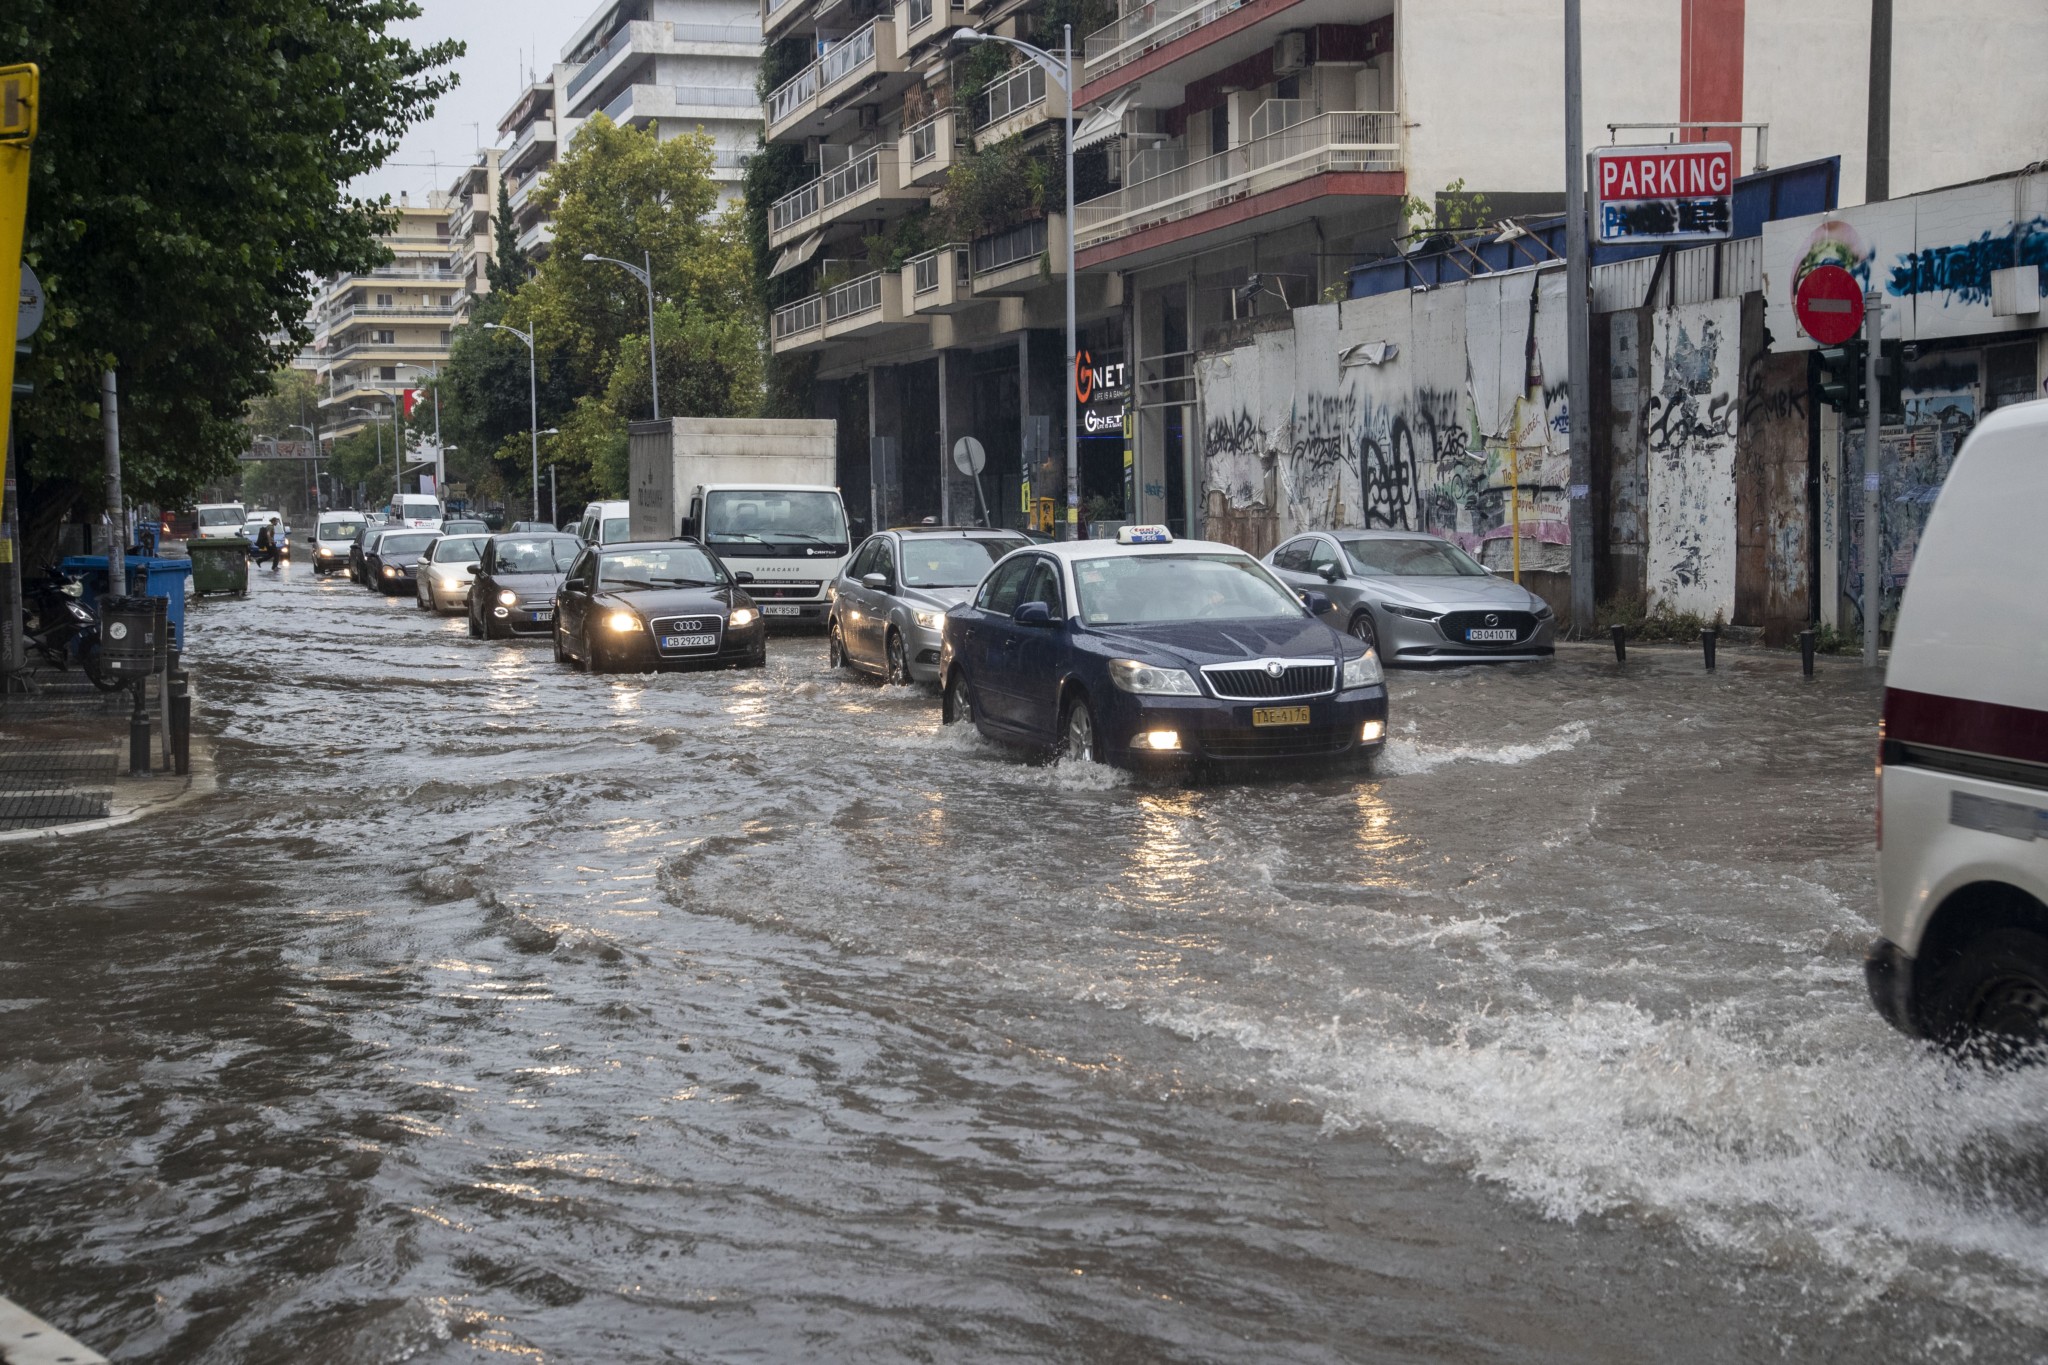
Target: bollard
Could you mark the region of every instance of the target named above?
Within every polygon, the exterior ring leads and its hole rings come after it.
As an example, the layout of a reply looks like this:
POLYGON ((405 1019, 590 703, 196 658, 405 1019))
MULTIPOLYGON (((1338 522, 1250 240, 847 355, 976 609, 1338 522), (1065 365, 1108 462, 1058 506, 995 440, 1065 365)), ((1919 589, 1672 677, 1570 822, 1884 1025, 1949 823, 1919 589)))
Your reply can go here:
POLYGON ((182 669, 171 674, 170 685, 169 721, 173 768, 176 775, 185 776, 189 774, 191 705, 188 676, 182 669))
POLYGON ((1613 647, 1617 664, 1626 664, 1626 627, 1621 624, 1614 624, 1610 628, 1613 647))
POLYGON ((151 730, 146 704, 146 677, 137 679, 133 685, 135 700, 130 720, 130 777, 148 777, 153 773, 150 750, 151 730))
POLYGON ((1712 627, 1702 629, 1700 638, 1703 650, 1705 669, 1709 672, 1715 671, 1715 655, 1717 639, 1717 633, 1712 627))
POLYGON ((1801 654, 1803 675, 1807 678, 1814 677, 1815 663, 1816 637, 1813 629, 1807 629, 1800 632, 1798 636, 1801 654))

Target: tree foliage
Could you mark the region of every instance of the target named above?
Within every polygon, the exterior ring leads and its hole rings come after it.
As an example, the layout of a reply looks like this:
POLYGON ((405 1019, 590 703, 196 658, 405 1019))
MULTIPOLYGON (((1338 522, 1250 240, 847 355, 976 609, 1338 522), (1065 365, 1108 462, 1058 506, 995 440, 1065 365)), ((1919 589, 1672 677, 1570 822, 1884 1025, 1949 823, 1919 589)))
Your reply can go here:
POLYGON ((486 277, 492 291, 511 294, 526 282, 531 273, 531 263, 525 251, 519 246, 506 184, 501 177, 494 214, 494 244, 493 259, 488 263, 486 277))
POLYGON ((246 404, 267 389, 274 366, 308 339, 306 320, 316 277, 378 264, 385 209, 346 192, 353 179, 379 166, 455 80, 444 68, 463 50, 456 41, 417 47, 389 30, 420 12, 413 0, 214 0, 201 6, 126 0, 11 0, 0 8, 0 54, 41 64, 41 132, 33 154, 25 254, 47 289, 52 309, 18 375, 36 388, 15 407, 32 520, 45 531, 100 474, 99 373, 110 365, 119 372, 125 491, 136 500, 180 501, 210 479, 233 476, 246 404))

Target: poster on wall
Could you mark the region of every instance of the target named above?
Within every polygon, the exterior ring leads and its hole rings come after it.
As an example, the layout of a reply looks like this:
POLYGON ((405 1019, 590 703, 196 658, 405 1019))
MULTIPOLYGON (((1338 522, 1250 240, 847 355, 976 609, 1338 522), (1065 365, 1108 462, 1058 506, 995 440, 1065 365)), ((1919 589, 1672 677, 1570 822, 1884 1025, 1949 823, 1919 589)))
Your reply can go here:
POLYGON ((1593 239, 1603 245, 1641 245, 1726 239, 1731 235, 1736 164, 1734 147, 1724 141, 1665 145, 1599 148, 1590 155, 1589 182, 1593 189, 1593 239))

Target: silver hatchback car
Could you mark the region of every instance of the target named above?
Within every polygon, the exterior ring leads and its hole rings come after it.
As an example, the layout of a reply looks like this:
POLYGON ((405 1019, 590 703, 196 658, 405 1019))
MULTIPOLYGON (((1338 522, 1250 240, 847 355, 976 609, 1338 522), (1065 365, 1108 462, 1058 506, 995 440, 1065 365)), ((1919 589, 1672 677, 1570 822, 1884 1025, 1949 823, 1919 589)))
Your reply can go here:
POLYGON ((931 526, 898 528, 874 534, 857 549, 829 590, 832 598, 827 617, 830 663, 833 668, 851 667, 878 674, 892 682, 934 683, 938 681, 943 618, 950 607, 968 599, 995 562, 1029 542, 1016 532, 993 529, 931 526))
POLYGON ((1465 663, 1484 661, 1525 661, 1549 657, 1554 653, 1555 621, 1553 610, 1538 595, 1510 580, 1494 575, 1458 546, 1431 533, 1387 530, 1343 530, 1300 534, 1277 546, 1264 561, 1295 589, 1322 593, 1332 604, 1326 620, 1376 648, 1385 664, 1465 663))

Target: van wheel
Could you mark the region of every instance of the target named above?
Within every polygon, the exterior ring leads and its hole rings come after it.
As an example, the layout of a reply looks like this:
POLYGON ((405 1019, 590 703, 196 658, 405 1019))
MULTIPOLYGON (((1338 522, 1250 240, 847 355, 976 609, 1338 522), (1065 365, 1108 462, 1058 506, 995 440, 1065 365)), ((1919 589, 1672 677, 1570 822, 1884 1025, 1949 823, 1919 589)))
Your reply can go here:
POLYGON ((2048 1044, 2048 936, 2029 929, 2001 928, 1976 936, 1939 972, 1928 1008, 1929 1033, 1946 1047, 1995 1064, 2009 1064, 2048 1044))

